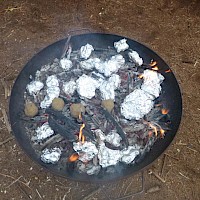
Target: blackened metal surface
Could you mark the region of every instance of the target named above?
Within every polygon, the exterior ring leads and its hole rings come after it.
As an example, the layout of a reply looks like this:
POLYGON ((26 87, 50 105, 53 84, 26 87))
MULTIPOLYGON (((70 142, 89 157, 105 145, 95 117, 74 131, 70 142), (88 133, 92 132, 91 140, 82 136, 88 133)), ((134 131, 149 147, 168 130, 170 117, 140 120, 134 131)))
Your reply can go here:
POLYGON ((126 38, 130 48, 138 52, 143 59, 145 63, 150 63, 151 59, 157 61, 160 72, 165 78, 165 79, 162 85, 162 93, 159 98, 164 106, 165 107, 170 110, 171 128, 173 129, 166 133, 165 139, 160 139, 155 143, 153 147, 140 162, 133 166, 122 164, 117 165, 114 169, 111 169, 112 173, 107 173, 106 170, 102 170, 100 174, 89 176, 85 174, 80 174, 73 170, 73 164, 70 164, 67 169, 59 169, 59 166, 47 164, 43 163, 37 155, 31 145, 26 133, 25 127, 23 127, 23 123, 20 119, 19 115, 23 112, 24 106, 24 92, 26 89, 26 85, 30 82, 29 77, 31 74, 35 78, 35 72, 42 67, 41 66, 51 62, 56 58, 60 58, 67 39, 61 40, 47 47, 34 56, 25 66, 17 78, 13 87, 9 107, 9 113, 10 121, 13 133, 21 147, 27 154, 33 160, 45 168, 58 175, 78 181, 98 182, 115 180, 124 177, 129 176, 142 170, 153 162, 163 153, 173 140, 176 134, 180 124, 182 113, 182 101, 180 89, 176 79, 173 73, 165 73, 166 70, 169 70, 169 66, 155 52, 143 45, 131 39, 124 37, 115 35, 107 34, 90 33, 90 34, 75 35, 71 37, 71 42, 73 50, 77 50, 82 46, 88 43, 98 48, 107 49, 109 45, 111 48, 114 42, 118 41, 121 39, 126 38))

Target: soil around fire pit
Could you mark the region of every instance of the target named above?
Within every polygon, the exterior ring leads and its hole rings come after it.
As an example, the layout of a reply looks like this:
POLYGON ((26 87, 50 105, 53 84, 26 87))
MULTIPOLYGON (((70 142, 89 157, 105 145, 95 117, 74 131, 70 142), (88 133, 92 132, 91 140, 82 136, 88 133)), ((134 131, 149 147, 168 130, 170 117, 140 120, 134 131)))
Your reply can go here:
MULTIPOLYGON (((8 93, 9 88, 27 61, 35 54, 44 47, 60 39, 65 38, 68 32, 75 29, 89 28, 93 32, 102 32, 113 33, 135 39, 149 46, 168 62, 176 76, 181 86, 183 95, 184 105, 184 111, 182 124, 172 146, 168 149, 166 158, 162 157, 154 163, 154 173, 161 173, 160 176, 164 178, 165 183, 162 182, 152 174, 145 173, 145 184, 146 190, 152 187, 159 185, 161 189, 154 193, 144 193, 134 198, 135 199, 199 199, 200 159, 199 155, 200 139, 199 125, 200 107, 199 90, 200 47, 199 30, 200 16, 199 12, 200 6, 198 0, 188 1, 175 0, 169 1, 165 0, 159 1, 105 1, 101 2, 88 0, 83 2, 75 1, 26 1, 22 0, 18 1, 4 1, 0 0, 0 32, 1 38, 0 42, 1 68, 1 82, 0 86, 1 96, 1 116, 0 155, 1 159, 0 176, 1 199, 41 199, 82 199, 90 194, 98 188, 88 184, 77 183, 57 177, 45 171, 30 160, 18 146, 7 130, 4 108, 8 111, 7 107, 9 99, 5 99, 5 92, 8 93), (165 161, 164 169, 162 168, 164 159, 165 161)), ((126 193, 131 193, 130 188, 134 187, 138 177, 132 177, 118 183, 109 185, 109 191, 105 191, 99 190, 87 199, 108 199, 103 192, 110 192, 109 197, 116 199, 126 193)), ((126 199, 134 199, 130 197, 126 199)))

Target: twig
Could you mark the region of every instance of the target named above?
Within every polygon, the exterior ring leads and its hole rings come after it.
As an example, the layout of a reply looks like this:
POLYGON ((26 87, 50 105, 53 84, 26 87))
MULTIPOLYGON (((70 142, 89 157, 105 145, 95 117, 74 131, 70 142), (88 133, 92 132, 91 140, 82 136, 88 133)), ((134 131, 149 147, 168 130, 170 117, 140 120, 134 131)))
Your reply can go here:
POLYGON ((161 176, 151 169, 149 170, 149 174, 152 174, 159 180, 163 183, 167 182, 165 181, 167 180, 164 180, 161 176))
POLYGON ((20 177, 19 177, 6 187, 7 189, 9 187, 20 180, 22 177, 21 175, 20 177))
POLYGON ((40 198, 41 199, 43 199, 41 195, 37 189, 36 188, 36 192, 40 198))
POLYGON ((4 120, 6 126, 9 133, 11 132, 11 128, 8 118, 6 111, 4 108, 1 108, 1 110, 4 120))
POLYGON ((32 199, 32 196, 27 193, 20 185, 19 182, 16 184, 17 186, 21 191, 28 199, 32 199))
POLYGON ((164 154, 167 155, 169 157, 173 158, 175 160, 179 161, 179 159, 167 153, 164 154))
POLYGON ((102 187, 100 187, 96 189, 82 199, 83 200, 89 200, 92 196, 98 192, 100 192, 101 188, 102 187))
POLYGON ((160 173, 161 177, 163 174, 166 162, 167 155, 165 153, 164 155, 163 162, 161 170, 161 175, 160 173))
POLYGON ((69 47, 69 41, 70 43, 71 36, 69 36, 67 40, 63 49, 63 51, 60 59, 64 58, 67 51, 69 47))
POLYGON ((4 145, 5 144, 11 140, 14 139, 14 136, 12 136, 10 137, 5 140, 1 142, 0 141, 0 146, 4 145))
POLYGON ((1 82, 1 83, 4 88, 4 94, 6 100, 10 95, 10 91, 11 93, 10 89, 4 79, 2 77, 1 82))
POLYGON ((192 151, 196 153, 199 152, 195 149, 191 148, 187 146, 186 148, 187 148, 192 151))
MULTIPOLYGON (((12 178, 10 179, 17 180, 15 178, 9 175, 4 174, 0 173, 0 175, 5 177, 12 178)), ((30 189, 31 190, 32 190, 28 185, 28 184, 22 181, 19 180, 17 181, 21 183, 30 189)))
POLYGON ((189 180, 191 179, 180 172, 179 173, 180 175, 189 180))

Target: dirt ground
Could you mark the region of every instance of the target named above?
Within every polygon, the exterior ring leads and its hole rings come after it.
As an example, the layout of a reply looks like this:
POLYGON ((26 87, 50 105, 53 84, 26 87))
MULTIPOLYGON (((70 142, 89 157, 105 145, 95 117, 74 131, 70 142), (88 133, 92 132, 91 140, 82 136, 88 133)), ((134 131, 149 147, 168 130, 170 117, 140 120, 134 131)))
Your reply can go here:
POLYGON ((144 174, 145 180, 145 192, 139 195, 125 199, 166 200, 182 199, 195 200, 200 199, 200 86, 200 1, 196 0, 137 0, 133 1, 111 0, 87 0, 83 1, 75 0, 51 0, 47 1, 13 0, 0 0, 0 56, 1 60, 0 71, 0 106, 1 110, 0 115, 0 199, 5 200, 31 199, 58 200, 75 200, 88 199, 92 200, 115 199, 140 189, 139 175, 130 178, 119 182, 106 185, 97 191, 97 186, 83 183, 78 183, 55 176, 44 170, 24 154, 16 142, 5 123, 5 115, 4 108, 7 112, 9 99, 5 99, 5 84, 10 87, 27 61, 41 49, 58 40, 66 37, 70 30, 85 29, 80 32, 88 32, 85 28, 95 32, 104 32, 122 35, 136 40, 145 44, 154 50, 169 64, 176 76, 181 87, 183 98, 183 119, 176 138, 166 153, 151 168, 164 179, 157 178, 146 170, 144 174), (159 187, 159 191, 152 193, 147 190, 155 186, 159 187), (104 195, 106 190, 109 195, 104 195), (162 166, 165 159, 164 169, 162 166))

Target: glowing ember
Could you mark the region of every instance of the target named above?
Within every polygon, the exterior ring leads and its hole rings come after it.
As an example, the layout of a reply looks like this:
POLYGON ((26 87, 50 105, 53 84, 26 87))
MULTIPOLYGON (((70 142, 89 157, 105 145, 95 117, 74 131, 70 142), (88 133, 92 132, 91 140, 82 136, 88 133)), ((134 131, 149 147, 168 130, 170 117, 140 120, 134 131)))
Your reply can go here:
POLYGON ((171 69, 169 69, 164 72, 166 73, 170 73, 171 71, 171 69))
POLYGON ((159 69, 157 68, 159 67, 156 66, 152 67, 152 69, 153 70, 157 71, 159 69))
POLYGON ((137 77, 141 79, 145 77, 144 76, 143 74, 139 74, 141 75, 137 75, 139 76, 137 77))
POLYGON ((169 110, 164 108, 161 110, 161 111, 163 115, 164 115, 168 114, 169 110))
POLYGON ((160 132, 161 138, 164 138, 165 132, 163 129, 160 129, 160 132))
POLYGON ((152 67, 156 66, 157 62, 156 61, 152 61, 150 64, 151 68, 152 67))
POLYGON ((78 161, 79 155, 76 153, 72 154, 68 159, 69 162, 75 162, 77 159, 78 161))

